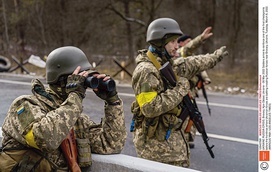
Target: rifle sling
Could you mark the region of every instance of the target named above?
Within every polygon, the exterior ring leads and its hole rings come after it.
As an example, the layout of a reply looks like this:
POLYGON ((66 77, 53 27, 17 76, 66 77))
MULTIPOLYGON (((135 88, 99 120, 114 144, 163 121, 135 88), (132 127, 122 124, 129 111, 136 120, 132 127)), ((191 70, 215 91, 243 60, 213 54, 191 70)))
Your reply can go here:
POLYGON ((156 60, 156 58, 151 51, 148 50, 147 53, 147 55, 153 64, 157 69, 158 71, 161 67, 160 63, 156 60))
MULTIPOLYGON (((161 67, 160 63, 156 60, 156 58, 151 51, 148 50, 147 53, 147 55, 153 64, 156 68, 158 71, 161 67)), ((189 109, 187 107, 183 107, 183 109, 179 117, 182 121, 181 127, 182 125, 188 116, 189 114, 189 109)), ((179 128, 181 128, 180 126, 179 128)))

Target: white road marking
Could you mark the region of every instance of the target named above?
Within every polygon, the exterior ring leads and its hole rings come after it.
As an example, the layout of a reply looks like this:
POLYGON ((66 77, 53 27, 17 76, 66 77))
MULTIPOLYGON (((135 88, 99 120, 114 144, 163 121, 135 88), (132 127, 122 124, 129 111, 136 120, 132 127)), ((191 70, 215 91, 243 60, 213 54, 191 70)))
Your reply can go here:
MULTIPOLYGON (((249 144, 258 145, 258 141, 245 139, 233 137, 226 136, 220 135, 215 134, 207 133, 208 137, 211 138, 219 139, 224 140, 236 142, 249 144)), ((201 134, 197 132, 196 135, 201 136, 201 134)))
POLYGON ((13 81, 0 79, 0 82, 5 83, 13 84, 22 85, 31 85, 31 83, 27 82, 13 81))
MULTIPOLYGON (((210 106, 216 106, 220 107, 233 108, 237 109, 252 110, 257 111, 258 109, 259 108, 255 107, 242 106, 236 105, 225 104, 213 103, 209 103, 210 106)), ((203 102, 197 101, 198 104, 202 104, 206 105, 206 102, 203 102)))
MULTIPOLYGON (((258 141, 251 140, 238 138, 226 136, 214 134, 208 133, 208 137, 213 138, 230 141, 240 142, 241 143, 245 143, 249 144, 258 145, 258 141)), ((257 111, 259 109, 255 107, 242 106, 226 104, 213 103, 209 103, 209 105, 214 106, 230 108, 240 109, 251 110, 257 111)), ((0 79, 0 82, 5 83, 15 84, 24 85, 31 85, 31 83, 16 81, 12 81, 0 79)), ((124 93, 119 93, 120 96, 131 97, 135 97, 134 94, 124 93)), ((2 138, 2 129, 0 126, 0 138, 2 138)), ((206 102, 203 102, 199 101, 196 103, 201 104, 206 104, 206 102)), ((200 135, 198 132, 197 135, 200 135)))

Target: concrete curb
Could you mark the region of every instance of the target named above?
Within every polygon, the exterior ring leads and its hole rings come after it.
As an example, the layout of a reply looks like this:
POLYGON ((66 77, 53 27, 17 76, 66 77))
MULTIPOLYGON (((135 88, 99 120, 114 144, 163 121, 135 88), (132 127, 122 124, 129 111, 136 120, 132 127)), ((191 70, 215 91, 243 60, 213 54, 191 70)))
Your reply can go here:
POLYGON ((121 154, 106 155, 92 154, 92 161, 93 159, 91 170, 89 171, 106 172, 158 172, 199 172, 199 171, 191 169, 174 166, 166 164, 148 160, 140 158, 130 156, 121 154))

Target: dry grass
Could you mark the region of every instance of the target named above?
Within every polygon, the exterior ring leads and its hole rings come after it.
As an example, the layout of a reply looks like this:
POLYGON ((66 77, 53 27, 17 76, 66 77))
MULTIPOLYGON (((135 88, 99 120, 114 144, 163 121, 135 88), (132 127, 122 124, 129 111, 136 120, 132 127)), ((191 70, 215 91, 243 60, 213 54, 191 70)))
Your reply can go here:
POLYGON ((255 76, 254 73, 248 71, 238 72, 224 73, 226 72, 218 72, 214 70, 210 70, 212 71, 208 71, 209 77, 211 78, 212 82, 207 88, 210 90, 219 92, 223 92, 231 94, 245 94, 257 96, 258 85, 258 83, 257 74, 255 76))

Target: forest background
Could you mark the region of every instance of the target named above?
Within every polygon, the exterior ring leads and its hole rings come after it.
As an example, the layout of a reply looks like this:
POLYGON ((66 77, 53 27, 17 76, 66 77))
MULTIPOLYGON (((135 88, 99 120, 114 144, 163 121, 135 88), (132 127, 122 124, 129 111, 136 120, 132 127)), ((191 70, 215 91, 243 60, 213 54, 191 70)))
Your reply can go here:
MULTIPOLYGON (((138 50, 149 47, 145 40, 147 27, 151 21, 157 18, 164 17, 169 17, 175 19, 179 24, 183 32, 194 37, 202 33, 206 27, 212 26, 214 35, 203 44, 199 49, 197 54, 202 54, 211 53, 222 46, 226 46, 229 52, 229 56, 212 69, 207 71, 212 81, 208 89, 215 91, 221 91, 229 93, 257 94, 258 74, 258 0, 1 0, 0 13, 0 55, 4 56, 11 60, 12 65, 16 65, 11 57, 15 56, 22 62, 27 59, 33 54, 42 58, 46 56, 54 49, 61 46, 70 45, 77 46, 83 50, 91 63, 97 64, 96 69, 100 72, 105 72, 113 76, 121 82, 131 83, 131 77, 128 75, 117 75, 121 69, 114 61, 115 58, 121 64, 126 66, 126 70, 131 74, 135 67, 135 59, 138 50)), ((25 66, 37 75, 44 75, 45 70, 31 65, 25 66)), ((16 73, 22 73, 21 69, 13 72, 16 73)))

